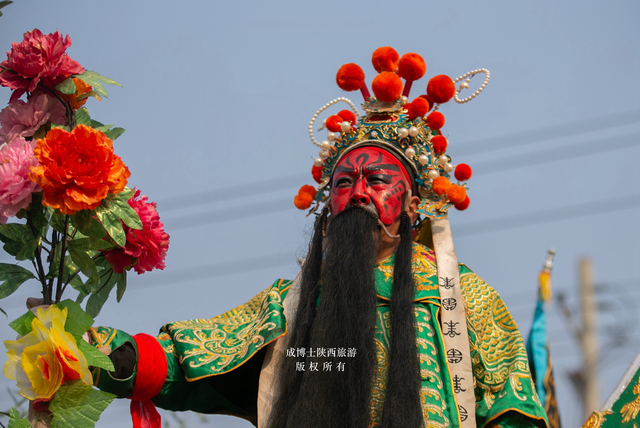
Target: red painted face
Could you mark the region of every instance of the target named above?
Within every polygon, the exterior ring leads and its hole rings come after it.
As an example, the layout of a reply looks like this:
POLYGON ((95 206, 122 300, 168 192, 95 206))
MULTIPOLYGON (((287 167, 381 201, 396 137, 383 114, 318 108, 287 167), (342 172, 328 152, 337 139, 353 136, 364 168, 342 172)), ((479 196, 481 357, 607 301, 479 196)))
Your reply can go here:
POLYGON ((399 219, 404 207, 405 200, 409 197, 407 190, 411 188, 406 170, 396 158, 384 150, 372 147, 364 147, 350 152, 338 163, 334 171, 331 192, 331 215, 336 215, 350 205, 372 205, 376 210, 381 221, 387 226, 399 219))

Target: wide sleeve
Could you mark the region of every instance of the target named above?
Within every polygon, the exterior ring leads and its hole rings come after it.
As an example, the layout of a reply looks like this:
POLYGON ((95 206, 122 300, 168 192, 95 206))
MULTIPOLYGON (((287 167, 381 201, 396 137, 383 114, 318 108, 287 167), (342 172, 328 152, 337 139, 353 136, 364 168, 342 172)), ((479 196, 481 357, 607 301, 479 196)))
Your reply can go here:
POLYGON ((467 311, 467 320, 471 344, 471 355, 475 380, 476 410, 477 427, 548 427, 547 417, 537 394, 530 374, 526 352, 521 335, 509 311, 496 291, 465 266, 461 264, 460 273, 460 284, 467 311))

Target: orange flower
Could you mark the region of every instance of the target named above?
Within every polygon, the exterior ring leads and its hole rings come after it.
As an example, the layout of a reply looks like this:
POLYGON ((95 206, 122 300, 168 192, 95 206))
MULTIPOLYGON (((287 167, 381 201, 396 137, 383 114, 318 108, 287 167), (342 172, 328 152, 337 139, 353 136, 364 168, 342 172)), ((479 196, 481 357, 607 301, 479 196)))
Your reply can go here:
MULTIPOLYGON (((73 94, 63 94, 59 93, 59 95, 64 101, 68 101, 71 103, 71 107, 76 111, 83 106, 87 102, 88 96, 80 101, 77 101, 77 98, 81 95, 88 93, 92 90, 91 86, 86 84, 85 82, 78 78, 72 78, 72 79, 76 86, 76 92, 73 94)), ((96 99, 100 100, 99 95, 96 99)))
POLYGON ((113 153, 112 141, 103 133, 84 125, 79 125, 70 132, 55 128, 48 132, 45 139, 38 140, 34 153, 39 162, 38 166, 32 167, 28 177, 44 190, 43 204, 58 209, 64 214, 73 214, 84 209, 92 210, 98 206, 108 193, 120 193, 126 185, 130 172, 119 157, 113 153))

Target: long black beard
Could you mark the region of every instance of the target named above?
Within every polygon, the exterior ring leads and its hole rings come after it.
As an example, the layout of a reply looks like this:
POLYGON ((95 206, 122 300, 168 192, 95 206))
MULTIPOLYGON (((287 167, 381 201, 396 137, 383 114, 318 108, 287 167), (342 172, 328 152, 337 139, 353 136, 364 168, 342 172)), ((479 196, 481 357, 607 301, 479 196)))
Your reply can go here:
MULTIPOLYGON (((284 358, 279 369, 279 395, 272 410, 268 427, 281 428, 368 428, 371 417, 370 402, 373 377, 377 366, 374 338, 376 307, 377 300, 373 275, 380 236, 376 220, 368 212, 356 207, 344 211, 333 218, 327 230, 327 246, 323 253, 322 221, 318 222, 301 278, 301 297, 287 348, 326 348, 352 348, 356 350, 355 358, 284 358), (324 371, 322 365, 324 361, 332 362, 332 370, 324 371), (305 371, 296 371, 296 362, 305 362, 305 371), (345 362, 344 371, 337 371, 336 363, 345 362), (318 371, 310 371, 310 363, 318 363, 318 371)), ((396 258, 391 313, 392 330, 400 333, 391 335, 389 377, 381 427, 419 428, 423 425, 419 394, 420 380, 416 354, 415 321, 413 310, 413 283, 411 271, 412 240, 410 227, 405 226, 396 258)))

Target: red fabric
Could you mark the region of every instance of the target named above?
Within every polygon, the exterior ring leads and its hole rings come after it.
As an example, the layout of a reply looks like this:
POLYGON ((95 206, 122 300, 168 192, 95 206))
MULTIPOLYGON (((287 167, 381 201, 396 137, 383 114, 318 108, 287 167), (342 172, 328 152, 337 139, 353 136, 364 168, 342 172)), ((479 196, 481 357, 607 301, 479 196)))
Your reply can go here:
POLYGON ((161 346, 155 338, 149 335, 141 333, 134 336, 138 351, 137 375, 134 384, 134 390, 131 396, 129 397, 132 401, 130 407, 134 428, 161 428, 161 419, 151 399, 159 394, 166 379, 167 373, 167 361, 163 350, 161 346))

